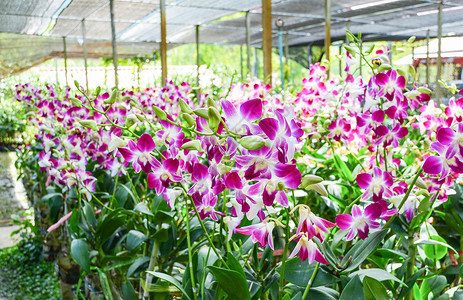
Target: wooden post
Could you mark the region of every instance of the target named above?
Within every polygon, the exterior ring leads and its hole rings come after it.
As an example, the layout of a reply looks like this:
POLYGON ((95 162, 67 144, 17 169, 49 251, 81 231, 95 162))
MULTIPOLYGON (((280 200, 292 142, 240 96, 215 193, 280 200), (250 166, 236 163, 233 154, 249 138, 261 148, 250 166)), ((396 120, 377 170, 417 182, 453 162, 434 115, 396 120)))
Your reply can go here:
POLYGON ((86 36, 85 19, 82 19, 81 23, 82 27, 83 45, 84 59, 85 73, 86 85, 86 90, 90 89, 89 88, 88 83, 88 73, 87 54, 87 49, 86 36))
POLYGON ((430 33, 430 29, 427 30, 426 41, 426 49, 427 53, 426 58, 426 82, 429 88, 430 78, 430 66, 429 51, 429 47, 430 33))
POLYGON ((262 0, 262 34, 263 38, 262 43, 263 54, 264 74, 264 81, 268 82, 268 83, 272 84, 272 38, 273 40, 272 33, 272 13, 271 0, 262 0))
POLYGON ((247 58, 247 72, 248 74, 252 74, 251 67, 251 48, 250 43, 251 45, 250 30, 250 24, 251 26, 250 20, 249 11, 247 11, 245 17, 246 38, 247 58))
POLYGON ((68 78, 67 61, 67 54, 66 41, 66 37, 63 37, 63 49, 64 57, 65 73, 65 78, 66 86, 69 86, 68 82, 68 78))
POLYGON ((440 84, 437 82, 441 79, 442 65, 441 51, 442 41, 442 12, 443 0, 440 0, 438 8, 437 33, 438 40, 437 59, 436 63, 437 67, 436 84, 436 92, 435 94, 436 98, 436 102, 439 106, 440 102, 441 91, 440 84))
POLYGON ((331 0, 325 0, 325 57, 328 62, 327 69, 327 75, 329 79, 330 73, 330 53, 331 37, 330 33, 331 21, 331 0))
POLYGON ((165 0, 160 0, 161 20, 161 60, 162 86, 165 87, 167 76, 167 52, 166 31, 166 19, 165 4, 165 0))
POLYGON ((114 20, 114 0, 110 0, 110 11, 111 23, 112 41, 113 61, 114 66, 115 86, 117 90, 118 88, 118 70, 117 57, 116 38, 116 34, 114 20))

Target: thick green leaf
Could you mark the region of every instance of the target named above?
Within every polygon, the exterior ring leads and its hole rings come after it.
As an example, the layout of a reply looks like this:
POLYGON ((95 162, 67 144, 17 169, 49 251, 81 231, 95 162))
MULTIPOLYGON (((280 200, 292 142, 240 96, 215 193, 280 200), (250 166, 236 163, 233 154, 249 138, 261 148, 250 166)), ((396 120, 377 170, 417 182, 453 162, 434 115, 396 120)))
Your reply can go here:
POLYGON ((241 274, 244 278, 246 277, 245 274, 244 270, 242 266, 232 253, 228 252, 227 257, 227 263, 230 268, 231 269, 236 271, 241 274))
POLYGON ((179 282, 173 277, 167 274, 162 273, 153 271, 148 271, 146 272, 158 278, 165 280, 169 282, 179 289, 183 294, 183 296, 190 300, 192 300, 191 299, 185 291, 182 286, 180 282, 179 282))
POLYGON ((381 230, 376 232, 372 233, 364 240, 357 242, 347 253, 342 261, 342 264, 346 264, 348 259, 351 257, 353 258, 347 268, 342 273, 346 273, 356 268, 376 249, 379 244, 383 239, 387 232, 387 230, 381 230))
POLYGON ((107 276, 102 270, 98 269, 100 279, 100 283, 101 285, 106 299, 111 300, 113 300, 113 298, 111 290, 107 276))
MULTIPOLYGON (((310 300, 314 299, 319 300, 338 300, 339 298, 339 293, 336 291, 330 288, 322 286, 319 287, 311 288, 305 300, 310 300)), ((300 294, 301 298, 298 299, 302 298, 302 294, 300 294)))
POLYGON ((147 236, 141 232, 136 230, 130 230, 128 234, 127 235, 127 248, 129 251, 133 251, 136 248, 147 239, 147 236))
POLYGON ((87 244, 85 240, 81 239, 76 239, 72 241, 71 246, 71 255, 72 257, 76 262, 87 274, 90 273, 90 266, 89 249, 87 244))
POLYGON ((213 266, 209 266, 209 268, 215 277, 220 287, 229 295, 231 299, 235 299, 250 300, 251 298, 247 282, 245 277, 240 273, 234 270, 230 270, 213 266))
POLYGON ((364 292, 365 300, 389 300, 389 297, 386 289, 382 283, 377 280, 372 278, 368 276, 366 276, 363 280, 363 288, 364 292))
POLYGON ((361 281, 358 275, 356 276, 355 276, 351 279, 343 290, 341 295, 339 299, 342 300, 365 300, 365 298, 363 289, 361 281))
POLYGON ((341 172, 344 178, 350 182, 352 182, 354 179, 351 171, 347 166, 345 162, 344 162, 336 153, 334 157, 335 163, 336 165, 341 172))
POLYGON ((123 297, 124 299, 129 300, 134 300, 135 298, 135 290, 130 281, 126 281, 122 283, 122 288, 121 286, 123 297))
POLYGON ((448 286, 446 277, 442 275, 437 276, 425 279, 422 284, 420 290, 422 300, 423 299, 428 299, 428 296, 431 292, 434 299, 447 285, 448 286))
POLYGON ((150 257, 146 256, 145 257, 141 257, 139 258, 135 261, 133 263, 129 268, 127 272, 127 278, 131 277, 141 266, 149 262, 150 261, 150 257))
POLYGON ((372 268, 368 269, 362 269, 358 271, 354 272, 349 275, 349 277, 355 277, 357 274, 362 282, 366 276, 377 280, 380 281, 390 280, 401 283, 401 284, 405 285, 403 282, 390 273, 384 270, 375 268, 372 268))
POLYGON ((426 257, 433 261, 442 259, 447 253, 447 246, 443 245, 447 245, 445 239, 437 235, 431 235, 429 238, 430 240, 435 241, 442 243, 443 244, 425 244, 423 247, 426 257))
POLYGON ((426 269, 427 268, 422 268, 414 273, 412 276, 406 283, 407 286, 403 287, 399 295, 399 299, 407 295, 411 290, 420 276, 421 276, 426 269))
POLYGON ((51 198, 58 197, 62 198, 64 196, 60 193, 50 193, 46 195, 41 198, 41 202, 46 202, 50 200, 51 198))
POLYGON ((147 203, 141 202, 135 206, 134 211, 137 211, 148 215, 153 216, 153 214, 149 209, 146 204, 147 203))
POLYGON ((117 230, 119 230, 125 225, 126 221, 126 216, 116 212, 114 212, 108 215, 104 219, 101 224, 99 224, 97 229, 96 232, 97 237, 99 237, 99 242, 102 244, 108 240, 117 230))
MULTIPOLYGON (((309 264, 307 260, 303 262, 298 257, 290 259, 286 262, 285 267, 285 279, 290 282, 301 287, 307 287, 308 282, 311 277, 316 265, 316 263, 309 264)), ((318 271, 313 283, 313 287, 334 283, 340 280, 322 267, 318 271)), ((281 275, 281 266, 277 270, 281 275)))
POLYGON ((97 226, 97 220, 96 220, 94 211, 90 204, 88 202, 84 201, 85 205, 84 206, 84 214, 88 224, 95 229, 97 226))

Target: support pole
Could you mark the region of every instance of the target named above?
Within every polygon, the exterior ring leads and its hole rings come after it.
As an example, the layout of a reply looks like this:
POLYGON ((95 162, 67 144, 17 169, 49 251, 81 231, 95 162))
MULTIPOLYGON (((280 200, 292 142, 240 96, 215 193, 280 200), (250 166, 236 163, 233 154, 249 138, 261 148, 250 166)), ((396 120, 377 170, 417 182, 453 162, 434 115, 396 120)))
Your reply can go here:
POLYGON ((436 102, 439 106, 440 102, 441 91, 440 84, 437 82, 441 79, 442 65, 441 57, 442 37, 442 12, 443 0, 440 0, 438 8, 437 33, 438 40, 437 59, 436 63, 437 67, 436 84, 436 92, 435 94, 436 98, 436 102))
POLYGON ((63 37, 63 49, 64 57, 65 73, 65 78, 66 86, 69 86, 68 82, 68 78, 67 61, 67 54, 66 41, 66 37, 63 37))
POLYGON ((430 78, 430 67, 429 50, 430 30, 430 29, 427 29, 426 42, 426 79, 426 83, 428 86, 429 88, 430 78))
POLYGON ((196 82, 198 89, 196 90, 198 103, 199 103, 199 79, 200 63, 200 59, 199 34, 199 25, 197 25, 195 26, 196 34, 196 59, 197 71, 196 82))
POLYGON ((342 78, 342 44, 343 46, 342 41, 339 45, 338 51, 339 61, 339 74, 342 78))
MULTIPOLYGON (((359 75, 362 76, 362 67, 363 63, 361 55, 359 55, 359 75)), ((360 40, 359 45, 359 51, 362 52, 363 50, 363 44, 362 40, 360 40)))
POLYGON ((58 64, 57 57, 54 58, 55 71, 56 87, 57 89, 59 86, 58 70, 58 64))
POLYGON ((118 70, 117 57, 116 38, 116 34, 114 20, 114 0, 110 0, 110 9, 111 25, 112 41, 113 61, 114 66, 115 86, 117 90, 118 88, 118 70))
POLYGON ((88 82, 88 73, 87 54, 87 49, 86 36, 85 19, 82 19, 81 23, 82 27, 83 44, 84 60, 85 71, 86 89, 87 90, 89 89, 88 82))
POLYGON ((166 19, 165 4, 165 0, 160 0, 161 22, 161 63, 162 85, 164 88, 166 84, 167 74, 167 52, 166 31, 166 19))
POLYGON ((272 60, 271 62, 272 54, 272 13, 271 0, 262 0, 262 27, 263 31, 262 32, 263 37, 262 46, 263 52, 264 74, 264 81, 268 82, 268 83, 272 84, 272 60))
POLYGON ((243 75, 244 77, 243 68, 243 45, 240 45, 240 70, 241 80, 245 79, 244 78, 243 75))
POLYGON ((331 35, 330 31, 331 25, 331 0, 325 0, 325 57, 328 62, 327 69, 327 76, 329 79, 330 73, 330 55, 331 35))
POLYGON ((246 38, 247 58, 247 72, 248 74, 252 74, 251 65, 251 48, 250 43, 251 45, 250 28, 251 23, 250 18, 249 11, 247 11, 245 17, 246 38))
POLYGON ((282 28, 284 24, 284 22, 280 19, 278 19, 276 24, 278 29, 278 38, 279 54, 280 66, 281 86, 281 90, 284 90, 284 74, 283 55, 283 43, 282 28))

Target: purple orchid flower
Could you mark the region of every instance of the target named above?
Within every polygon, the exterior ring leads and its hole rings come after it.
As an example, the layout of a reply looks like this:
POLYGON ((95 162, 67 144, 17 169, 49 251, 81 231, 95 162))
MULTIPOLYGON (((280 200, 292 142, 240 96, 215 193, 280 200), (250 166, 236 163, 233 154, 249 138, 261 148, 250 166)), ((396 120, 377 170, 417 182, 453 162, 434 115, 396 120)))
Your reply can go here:
POLYGON ((249 100, 245 102, 240 105, 239 112, 236 108, 230 101, 224 99, 221 103, 226 119, 226 123, 229 130, 234 132, 250 134, 252 130, 256 125, 251 123, 261 118, 262 114, 262 99, 255 99, 249 100))
POLYGON ((318 248, 316 244, 313 240, 309 238, 304 234, 295 239, 297 243, 291 254, 289 255, 288 259, 295 257, 296 255, 303 261, 308 260, 310 264, 316 261, 322 264, 328 265, 329 264, 323 255, 318 248))
MULTIPOLYGON (((437 152, 440 156, 429 156, 426 160, 423 165, 423 171, 429 174, 441 174, 440 179, 447 177, 451 171, 458 173, 463 173, 463 162, 460 155, 460 157, 457 156, 455 148, 451 148, 447 147, 439 142, 435 142, 431 144, 431 148, 437 152)), ((441 139, 443 139, 442 136, 441 134, 441 139)))
POLYGON ((366 190, 362 196, 362 199, 365 200, 372 196, 375 202, 383 198, 383 197, 390 198, 393 194, 390 188, 393 184, 393 178, 390 172, 383 171, 378 167, 374 167, 373 172, 374 177, 368 173, 362 173, 357 175, 356 180, 359 187, 366 190))
POLYGON ((119 148, 119 151, 126 161, 127 162, 132 162, 135 173, 139 173, 142 169, 146 173, 150 172, 152 168, 152 165, 156 163, 154 157, 150 153, 155 149, 155 144, 151 136, 145 133, 138 140, 136 145, 133 141, 129 141, 128 146, 129 147, 119 148))
POLYGON ((386 146, 392 145, 396 149, 399 145, 398 139, 404 138, 404 137, 408 135, 408 129, 405 127, 401 127, 400 123, 397 123, 393 128, 391 131, 387 126, 383 125, 379 125, 375 130, 375 132, 378 138, 375 143, 377 145, 383 144, 383 147, 388 147, 386 146))
POLYGON ((382 210, 381 205, 374 203, 367 206, 363 212, 358 205, 354 205, 352 209, 352 215, 346 214, 341 214, 336 217, 336 223, 341 230, 350 230, 346 238, 347 242, 351 240, 358 234, 361 239, 365 239, 368 235, 370 229, 376 229, 381 225, 375 220, 380 217, 382 210))
POLYGON ((406 81, 404 76, 398 76, 397 71, 395 70, 389 70, 385 73, 380 73, 375 76, 375 83, 381 87, 381 89, 378 94, 379 97, 385 96, 388 100, 392 101, 394 98, 399 100, 403 100, 403 95, 402 91, 405 87, 406 81))
POLYGON ((275 226, 273 222, 263 221, 263 222, 235 229, 235 233, 236 232, 247 235, 251 235, 253 243, 259 242, 260 247, 264 248, 268 244, 273 251, 274 247, 273 240, 273 236, 272 232, 275 226))
POLYGON ((155 158, 152 163, 152 171, 154 172, 148 174, 147 178, 148 188, 155 188, 157 194, 164 193, 169 186, 171 182, 179 182, 183 179, 181 175, 177 174, 179 167, 179 160, 170 158, 165 160, 164 160, 162 164, 158 161, 155 158))

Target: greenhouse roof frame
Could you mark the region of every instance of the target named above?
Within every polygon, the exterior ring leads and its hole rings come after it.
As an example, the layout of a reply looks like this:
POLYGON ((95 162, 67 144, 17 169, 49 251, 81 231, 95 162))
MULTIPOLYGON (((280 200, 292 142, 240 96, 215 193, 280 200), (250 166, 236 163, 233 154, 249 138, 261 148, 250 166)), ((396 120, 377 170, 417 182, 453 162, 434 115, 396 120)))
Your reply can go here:
MULTIPOLYGON (((111 57, 111 20, 108 0, 20 0, 14 1, 0 0, 0 32, 9 34, 0 34, 0 64, 3 69, 22 64, 32 65, 46 56, 60 56, 63 50, 62 37, 66 37, 70 55, 81 56, 83 50, 81 24, 84 19, 86 24, 86 39, 92 56, 111 57)), ((460 15, 463 10, 463 0, 448 0, 444 1, 428 0, 331 0, 331 41, 344 40, 346 28, 355 33, 362 32, 363 40, 391 40, 404 39, 413 35, 424 39, 428 29, 432 38, 437 36, 437 7, 441 1, 443 5, 443 35, 463 35, 463 22, 460 15)), ((196 29, 199 24, 199 35, 201 43, 224 45, 246 45, 246 14, 250 20, 249 33, 252 47, 262 47, 262 0, 164 0, 166 4, 167 44, 171 47, 196 41, 196 29)), ((115 7, 115 25, 118 55, 124 57, 139 55, 150 55, 158 48, 161 41, 160 26, 160 0, 113 0, 115 7)), ((289 46, 322 45, 325 38, 324 0, 272 0, 272 37, 274 46, 278 44, 278 29, 275 24, 279 17, 285 22, 281 30, 287 37, 289 46)))

